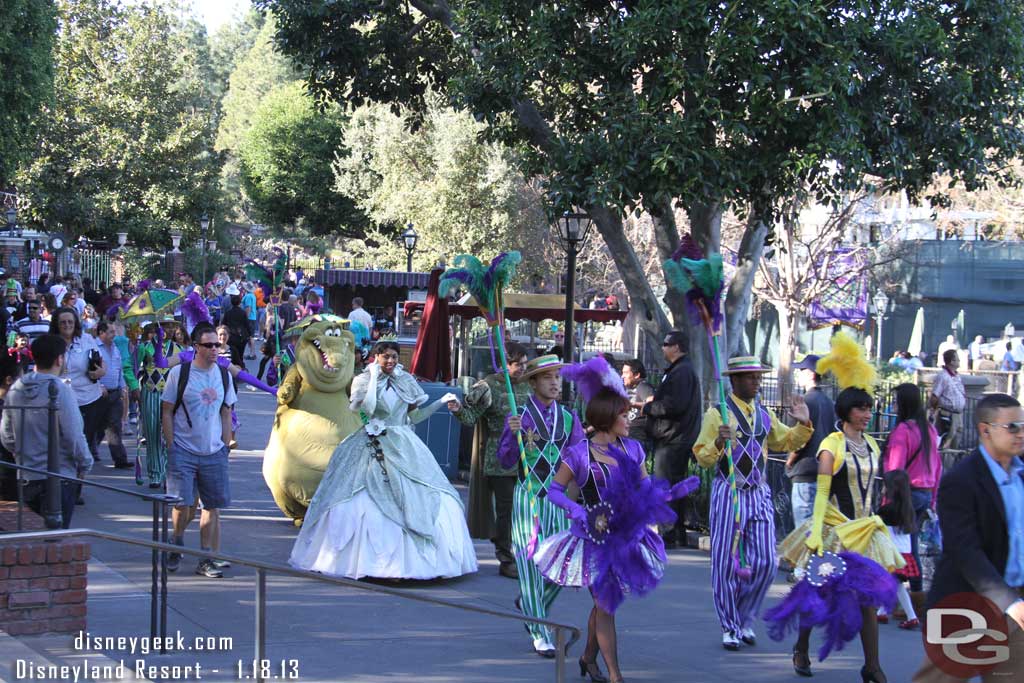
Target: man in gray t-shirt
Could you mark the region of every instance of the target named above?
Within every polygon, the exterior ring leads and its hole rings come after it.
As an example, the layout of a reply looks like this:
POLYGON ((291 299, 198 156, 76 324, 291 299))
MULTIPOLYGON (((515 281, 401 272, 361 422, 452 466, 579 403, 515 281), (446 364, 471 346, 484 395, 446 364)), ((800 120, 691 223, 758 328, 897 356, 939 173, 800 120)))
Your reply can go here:
MULTIPOLYGON (((185 531, 194 513, 193 507, 197 491, 203 507, 200 523, 201 550, 218 552, 220 543, 219 510, 231 504, 228 471, 228 448, 223 437, 231 433, 231 409, 238 399, 226 368, 220 367, 217 362, 220 345, 215 328, 208 323, 199 323, 191 333, 196 353, 192 362, 176 366, 170 370, 161 399, 162 409, 162 430, 168 453, 167 493, 182 498, 182 503, 173 509, 174 544, 183 545, 185 531)), ((201 559, 195 573, 212 578, 219 578, 228 563, 209 559, 201 559)), ((172 553, 168 559, 168 571, 176 571, 180 564, 180 554, 172 553)))

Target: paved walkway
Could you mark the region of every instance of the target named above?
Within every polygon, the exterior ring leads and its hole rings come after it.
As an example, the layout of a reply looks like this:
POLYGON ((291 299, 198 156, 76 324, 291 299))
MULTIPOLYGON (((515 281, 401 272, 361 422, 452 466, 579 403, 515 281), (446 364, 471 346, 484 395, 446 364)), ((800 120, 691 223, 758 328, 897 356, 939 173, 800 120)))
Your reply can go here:
MULTIPOLYGON (((554 680, 554 664, 534 655, 520 624, 307 580, 268 576, 268 655, 278 678, 297 669, 299 680, 352 682, 409 681, 533 682, 554 680)), ((708 555, 695 550, 672 551, 665 581, 650 598, 626 603, 618 614, 620 661, 628 681, 783 682, 798 680, 790 666, 789 643, 774 643, 762 637, 756 646, 729 654, 720 647, 720 632, 711 602, 708 555)), ((148 666, 200 666, 201 680, 244 680, 252 676, 254 571, 239 567, 227 570, 225 579, 208 579, 192 574, 194 563, 185 558, 180 571, 169 579, 169 632, 180 632, 184 639, 213 638, 217 651, 191 651, 170 655, 138 654, 110 649, 88 655, 95 662, 124 662, 131 670, 140 659, 148 666)), ((232 455, 233 506, 223 514, 223 552, 285 564, 297 529, 276 508, 260 474, 262 451, 269 435, 274 407, 272 398, 242 389, 240 401, 240 449, 232 455)), ((89 573, 89 634, 102 637, 149 635, 149 551, 101 541, 94 544, 89 573)), ((511 609, 518 584, 499 576, 489 543, 477 543, 480 573, 457 580, 402 586, 403 590, 501 610, 511 609)), ((150 538, 150 508, 129 497, 91 491, 75 515, 75 525, 150 538)), ((15 639, 0 634, 0 680, 13 680, 13 660, 34 657, 37 663, 80 664, 85 654, 74 649, 71 637, 40 636, 15 639)), ((882 662, 891 682, 908 682, 922 655, 919 632, 902 632, 892 624, 882 627, 882 662)), ((858 681, 861 662, 859 642, 815 667, 817 681, 858 681)), ((569 590, 556 601, 551 619, 584 627, 591 601, 587 593, 569 590)), ((136 488, 130 471, 111 470, 105 446, 93 478, 128 488, 136 488)), ((583 647, 571 649, 567 681, 576 678, 575 661, 583 647)), ((774 603, 788 588, 780 577, 767 602, 774 603)), ((186 538, 187 546, 198 546, 198 527, 194 523, 186 538)), ((176 680, 197 680, 197 675, 180 671, 176 680)))

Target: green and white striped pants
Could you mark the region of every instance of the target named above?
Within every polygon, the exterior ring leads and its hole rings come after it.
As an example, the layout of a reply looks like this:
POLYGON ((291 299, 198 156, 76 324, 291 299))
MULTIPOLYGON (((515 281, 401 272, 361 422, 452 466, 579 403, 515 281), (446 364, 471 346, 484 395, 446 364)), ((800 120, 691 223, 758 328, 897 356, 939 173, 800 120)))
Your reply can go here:
MULTIPOLYGON (((533 517, 528 490, 524 483, 519 482, 514 489, 512 523, 512 538, 519 577, 522 610, 527 616, 546 619, 548 610, 561 590, 561 586, 547 581, 531 558, 526 557, 526 549, 533 531, 533 517)), ((536 500, 536 508, 539 519, 538 543, 553 534, 569 529, 570 525, 562 509, 552 504, 544 497, 536 500)), ((533 638, 544 638, 553 643, 552 635, 548 628, 528 623, 527 627, 533 638)))

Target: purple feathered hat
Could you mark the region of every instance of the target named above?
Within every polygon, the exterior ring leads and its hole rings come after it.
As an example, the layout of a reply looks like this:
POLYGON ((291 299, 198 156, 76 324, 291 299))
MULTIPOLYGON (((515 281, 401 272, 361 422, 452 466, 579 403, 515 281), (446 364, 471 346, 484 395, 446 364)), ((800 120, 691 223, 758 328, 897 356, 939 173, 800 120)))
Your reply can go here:
POLYGON ((627 399, 628 395, 620 375, 609 364, 603 356, 598 355, 585 362, 564 367, 561 372, 562 377, 576 384, 584 401, 589 402, 601 389, 607 389, 627 399))

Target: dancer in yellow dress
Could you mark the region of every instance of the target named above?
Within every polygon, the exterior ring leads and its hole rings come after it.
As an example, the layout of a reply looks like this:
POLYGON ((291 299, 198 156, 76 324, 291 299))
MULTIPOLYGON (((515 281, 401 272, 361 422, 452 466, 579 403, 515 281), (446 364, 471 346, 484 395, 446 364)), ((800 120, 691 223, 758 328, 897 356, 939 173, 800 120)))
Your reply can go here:
POLYGON ((876 607, 895 603, 897 585, 888 572, 906 565, 882 520, 874 513, 877 478, 881 475, 880 448, 867 432, 875 403, 869 391, 875 383, 875 369, 864 359, 864 351, 851 337, 841 332, 833 337, 831 353, 820 360, 817 367, 819 375, 831 371, 843 388, 835 405, 841 428, 824 439, 818 450, 818 475, 813 517, 791 533, 780 545, 780 555, 794 564, 801 579, 782 603, 765 614, 771 636, 778 641, 793 627, 799 627, 799 636, 793 650, 794 669, 801 676, 812 676, 808 654, 810 633, 813 626, 824 626, 825 642, 818 654, 821 660, 860 633, 865 659, 861 674, 863 682, 886 683, 879 661, 876 607), (829 501, 832 494, 836 496, 838 507, 829 501))

